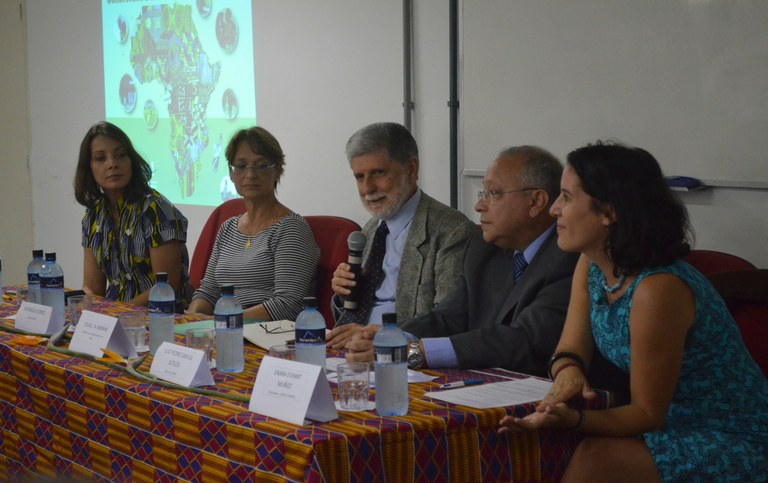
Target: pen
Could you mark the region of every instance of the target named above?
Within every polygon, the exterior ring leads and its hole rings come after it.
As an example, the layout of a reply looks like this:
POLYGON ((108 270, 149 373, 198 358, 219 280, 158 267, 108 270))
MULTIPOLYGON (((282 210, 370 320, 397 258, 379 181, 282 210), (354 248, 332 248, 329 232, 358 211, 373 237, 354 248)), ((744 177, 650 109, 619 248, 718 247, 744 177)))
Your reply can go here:
POLYGON ((443 384, 438 387, 441 389, 448 389, 459 388, 467 386, 479 385, 484 383, 484 381, 480 379, 469 379, 467 380, 460 381, 449 383, 443 384))

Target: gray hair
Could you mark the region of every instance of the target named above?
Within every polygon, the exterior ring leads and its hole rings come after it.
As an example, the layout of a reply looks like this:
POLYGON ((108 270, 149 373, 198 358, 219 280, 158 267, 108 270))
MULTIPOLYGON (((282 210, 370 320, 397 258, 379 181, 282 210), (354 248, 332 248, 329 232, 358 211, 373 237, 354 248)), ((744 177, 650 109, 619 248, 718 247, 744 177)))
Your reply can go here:
POLYGON ((553 203, 560 193, 560 184, 563 168, 562 163, 552 154, 548 151, 537 146, 525 145, 506 148, 501 151, 498 157, 510 157, 518 155, 522 155, 527 157, 520 173, 521 183, 523 187, 534 187, 545 190, 549 196, 549 204, 553 203))
POLYGON ((381 122, 368 125, 360 129, 351 136, 346 145, 346 155, 349 162, 354 158, 383 150, 388 158, 396 161, 403 165, 407 164, 412 158, 418 158, 418 148, 415 140, 407 128, 400 124, 388 122, 381 122))

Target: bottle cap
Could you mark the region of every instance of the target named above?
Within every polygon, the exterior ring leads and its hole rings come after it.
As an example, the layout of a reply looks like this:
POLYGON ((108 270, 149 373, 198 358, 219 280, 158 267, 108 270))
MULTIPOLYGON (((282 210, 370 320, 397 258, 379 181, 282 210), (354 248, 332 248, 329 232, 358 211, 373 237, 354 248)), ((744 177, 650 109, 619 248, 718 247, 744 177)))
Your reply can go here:
POLYGON ((234 285, 225 285, 221 286, 221 294, 224 295, 234 295, 234 285))
POLYGON ((382 314, 382 322, 385 324, 389 323, 393 323, 396 324, 397 322, 397 317, 396 313, 386 313, 382 314))
POLYGON ((303 300, 305 309, 306 308, 316 308, 317 306, 317 301, 315 297, 304 297, 303 300))
POLYGON ((44 254, 43 250, 33 250, 33 258, 41 258, 45 255, 44 254))
POLYGON ((45 260, 48 261, 56 261, 56 252, 47 252, 49 253, 45 253, 45 260))
POLYGON ((157 272, 155 275, 156 282, 167 282, 168 280, 168 274, 165 272, 157 272))

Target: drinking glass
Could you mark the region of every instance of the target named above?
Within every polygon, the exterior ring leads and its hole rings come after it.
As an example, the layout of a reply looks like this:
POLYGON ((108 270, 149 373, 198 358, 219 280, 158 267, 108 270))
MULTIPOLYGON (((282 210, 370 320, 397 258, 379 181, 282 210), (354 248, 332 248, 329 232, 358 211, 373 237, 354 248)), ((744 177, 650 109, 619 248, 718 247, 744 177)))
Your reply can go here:
POLYGON ((296 349, 294 344, 283 344, 269 347, 269 355, 273 357, 291 360, 296 360, 296 349))
POLYGON ((67 304, 70 320, 73 326, 76 326, 84 310, 92 310, 92 297, 89 293, 84 295, 76 295, 70 296, 67 300, 67 304))
POLYGON ((370 380, 368 363, 364 362, 348 362, 337 365, 337 382, 340 406, 342 410, 359 411, 368 409, 370 380))
POLYGON ((137 353, 146 352, 149 350, 147 343, 146 311, 131 311, 119 314, 118 319, 130 341, 133 345, 137 353))
POLYGON ((16 290, 16 301, 19 305, 23 302, 25 301, 29 301, 29 288, 27 287, 17 287, 16 290))
POLYGON ((194 329, 190 329, 186 331, 186 346, 192 348, 204 351, 209 368, 212 368, 212 353, 214 345, 214 329, 210 328, 196 328, 194 329))

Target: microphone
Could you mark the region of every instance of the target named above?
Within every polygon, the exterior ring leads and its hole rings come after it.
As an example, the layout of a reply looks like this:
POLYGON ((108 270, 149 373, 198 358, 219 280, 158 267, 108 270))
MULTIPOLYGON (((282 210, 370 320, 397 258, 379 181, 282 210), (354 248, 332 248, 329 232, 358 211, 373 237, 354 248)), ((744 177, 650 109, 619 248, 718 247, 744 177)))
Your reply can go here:
POLYGON ((351 292, 344 301, 344 308, 347 310, 357 310, 362 288, 361 273, 361 268, 363 255, 363 251, 367 242, 367 238, 365 234, 359 231, 354 231, 348 237, 348 246, 349 250, 348 259, 348 263, 351 267, 350 270, 355 276, 356 285, 351 288, 351 292))

